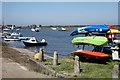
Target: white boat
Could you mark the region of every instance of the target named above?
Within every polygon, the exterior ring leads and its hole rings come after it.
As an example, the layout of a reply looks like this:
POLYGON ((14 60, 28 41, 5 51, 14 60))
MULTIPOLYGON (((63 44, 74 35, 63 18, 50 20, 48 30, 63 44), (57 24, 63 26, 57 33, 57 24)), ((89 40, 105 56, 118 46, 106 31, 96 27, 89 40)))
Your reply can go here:
POLYGON ((57 29, 59 30, 57 31, 66 31, 66 28, 62 27, 57 29))
POLYGON ((17 37, 13 36, 7 36, 9 37, 5 37, 4 40, 7 41, 17 41, 21 40, 17 37))
POLYGON ((27 40, 33 37, 17 37, 21 40, 27 40))
POLYGON ((2 30, 6 31, 11 30, 9 28, 5 28, 2 30))
POLYGON ((24 45, 27 46, 46 46, 47 45, 47 41, 44 39, 40 40, 42 41, 38 41, 34 38, 36 37, 33 37, 28 40, 23 41, 24 45))
POLYGON ((33 31, 39 32, 39 28, 34 28, 36 29, 32 28, 31 31, 35 32, 33 31))
POLYGON ((35 31, 36 30, 32 28, 31 31, 35 31))
POLYGON ((57 28, 51 27, 52 30, 57 30, 57 28))
POLYGON ((12 35, 10 36, 21 36, 21 34, 19 33, 14 32, 10 34, 12 35))

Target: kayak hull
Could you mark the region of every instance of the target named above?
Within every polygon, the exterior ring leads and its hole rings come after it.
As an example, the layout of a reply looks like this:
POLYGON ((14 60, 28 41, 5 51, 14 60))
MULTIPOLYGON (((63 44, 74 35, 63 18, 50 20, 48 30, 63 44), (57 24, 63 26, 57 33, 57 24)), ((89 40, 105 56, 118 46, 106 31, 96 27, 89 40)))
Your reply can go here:
POLYGON ((77 37, 72 40, 72 44, 77 45, 82 45, 86 44, 90 45, 99 46, 106 45, 108 43, 108 39, 106 37, 96 36, 89 36, 85 37, 77 37))
POLYGON ((109 56, 107 54, 100 52, 94 52, 86 50, 78 50, 73 52, 70 54, 81 56, 85 56, 91 59, 103 60, 108 58, 109 56))

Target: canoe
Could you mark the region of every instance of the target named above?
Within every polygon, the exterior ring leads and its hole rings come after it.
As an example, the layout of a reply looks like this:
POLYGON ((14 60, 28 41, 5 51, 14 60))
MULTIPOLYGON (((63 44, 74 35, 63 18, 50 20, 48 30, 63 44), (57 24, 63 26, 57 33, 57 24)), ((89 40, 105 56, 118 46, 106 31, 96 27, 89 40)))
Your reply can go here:
POLYGON ((110 30, 107 26, 103 25, 92 25, 94 26, 89 26, 78 28, 73 30, 70 35, 73 36, 78 34, 87 33, 91 33, 95 32, 100 33, 105 33, 110 30))
POLYGON ((85 37, 77 37, 72 40, 72 44, 77 45, 81 45, 86 44, 90 45, 99 46, 106 45, 108 43, 108 39, 106 37, 96 36, 89 36, 85 37))
POLYGON ((116 29, 110 29, 107 33, 119 34, 120 34, 120 31, 116 29))
POLYGON ((113 26, 111 25, 107 27, 110 29, 117 29, 116 26, 113 26))
POLYGON ((100 60, 109 58, 108 57, 108 55, 104 53, 100 52, 94 52, 86 50, 78 50, 73 52, 70 54, 81 56, 85 56, 92 59, 99 59, 100 60))

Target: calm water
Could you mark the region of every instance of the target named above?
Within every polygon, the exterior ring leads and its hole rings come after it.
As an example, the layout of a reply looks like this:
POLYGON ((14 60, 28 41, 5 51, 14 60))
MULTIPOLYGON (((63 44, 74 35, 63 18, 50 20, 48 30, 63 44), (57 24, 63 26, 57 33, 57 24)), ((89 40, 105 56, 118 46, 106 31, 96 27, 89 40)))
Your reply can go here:
MULTIPOLYGON (((45 52, 49 52, 46 54, 53 56, 53 52, 56 51, 59 53, 59 56, 65 56, 70 55, 71 52, 82 48, 82 46, 81 46, 78 48, 78 46, 75 46, 71 44, 71 40, 75 37, 78 37, 76 36, 69 36, 71 32, 69 31, 64 31, 50 30, 46 29, 48 30, 40 30, 40 32, 33 32, 29 29, 23 29, 21 30, 20 31, 20 32, 23 36, 28 37, 33 37, 33 36, 37 38, 38 41, 39 39, 39 41, 43 38, 47 40, 48 44, 48 45, 43 47, 45 52)), ((10 46, 19 48, 23 48, 28 49, 34 52, 34 50, 39 50, 40 46, 30 47, 26 47, 23 43, 22 41, 13 41, 15 42, 11 41, 13 42, 10 41, 5 42, 10 46)), ((92 46, 86 46, 85 49, 89 49, 88 50, 92 48, 92 46)), ((77 35, 80 36, 85 36, 83 35, 77 35)))

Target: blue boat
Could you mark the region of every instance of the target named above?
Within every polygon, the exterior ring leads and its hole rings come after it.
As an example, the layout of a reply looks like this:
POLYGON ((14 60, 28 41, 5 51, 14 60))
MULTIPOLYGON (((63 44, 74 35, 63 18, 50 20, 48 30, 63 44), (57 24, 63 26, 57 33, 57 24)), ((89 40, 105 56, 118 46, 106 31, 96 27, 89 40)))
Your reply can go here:
POLYGON ((105 33, 111 29, 107 28, 109 27, 105 25, 94 25, 92 26, 88 26, 80 28, 78 28, 72 31, 73 32, 69 35, 73 36, 78 34, 82 34, 83 32, 83 34, 87 33, 91 33, 95 32, 100 33, 105 33))

